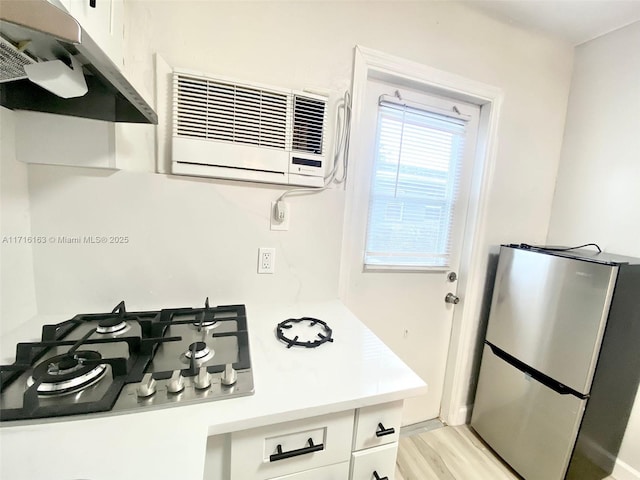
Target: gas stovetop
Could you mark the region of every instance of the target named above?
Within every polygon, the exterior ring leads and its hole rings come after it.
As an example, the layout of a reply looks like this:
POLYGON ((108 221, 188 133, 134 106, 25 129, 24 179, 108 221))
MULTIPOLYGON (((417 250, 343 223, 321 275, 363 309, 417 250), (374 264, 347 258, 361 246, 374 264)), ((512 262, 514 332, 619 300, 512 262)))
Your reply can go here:
POLYGON ((43 326, 41 341, 17 344, 16 361, 12 365, 0 366, 0 421, 22 420, 113 411, 120 412, 152 408, 171 407, 200 402, 211 401, 252 394, 253 388, 245 305, 210 307, 207 298, 204 308, 181 308, 156 311, 127 312, 123 301, 111 313, 78 315, 63 323, 43 326))

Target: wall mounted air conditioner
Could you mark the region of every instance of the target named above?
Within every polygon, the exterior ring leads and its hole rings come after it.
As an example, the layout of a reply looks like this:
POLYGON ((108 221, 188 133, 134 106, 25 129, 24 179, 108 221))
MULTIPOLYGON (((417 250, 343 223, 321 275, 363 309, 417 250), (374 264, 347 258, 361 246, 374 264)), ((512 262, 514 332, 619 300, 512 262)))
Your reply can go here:
POLYGON ((323 186, 327 156, 327 136, 328 98, 313 94, 236 82, 204 76, 180 70, 173 70, 173 85, 172 174, 223 178, 249 181, 310 186, 323 186))

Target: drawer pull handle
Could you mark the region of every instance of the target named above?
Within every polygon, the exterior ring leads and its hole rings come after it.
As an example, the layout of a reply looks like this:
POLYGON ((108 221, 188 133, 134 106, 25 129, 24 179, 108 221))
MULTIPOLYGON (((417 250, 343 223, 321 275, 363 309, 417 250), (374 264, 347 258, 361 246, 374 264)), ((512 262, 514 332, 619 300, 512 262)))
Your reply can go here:
POLYGON ((320 451, 324 449, 324 444, 314 444, 312 438, 310 438, 306 441, 309 445, 305 447, 298 449, 285 452, 282 451, 282 445, 278 444, 276 448, 277 449, 277 453, 270 455, 269 459, 271 463, 272 462, 285 459, 320 451))
POLYGON ((395 433, 395 429, 393 428, 385 429, 385 428, 382 423, 378 423, 378 429, 376 432, 376 436, 379 437, 385 436, 387 435, 391 435, 395 433))
POLYGON ((375 478, 375 480, 388 480, 388 477, 380 477, 376 470, 375 472, 374 470, 373 475, 375 478))

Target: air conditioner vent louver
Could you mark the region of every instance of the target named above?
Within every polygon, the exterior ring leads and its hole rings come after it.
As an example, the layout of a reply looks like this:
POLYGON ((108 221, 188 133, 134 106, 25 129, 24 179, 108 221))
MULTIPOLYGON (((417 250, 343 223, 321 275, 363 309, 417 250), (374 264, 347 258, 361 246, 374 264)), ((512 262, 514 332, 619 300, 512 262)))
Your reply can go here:
POLYGON ((287 116, 287 95, 249 87, 181 74, 175 74, 174 79, 174 103, 175 113, 174 134, 178 135, 205 139, 275 148, 284 150, 286 146, 287 116))
POLYGON ((325 108, 326 102, 321 100, 296 95, 294 99, 294 119, 292 145, 292 150, 322 155, 323 151, 323 135, 325 116, 325 108))
POLYGON ((189 175, 281 184, 323 187, 327 170, 326 152, 330 150, 328 143, 331 136, 327 129, 330 105, 328 97, 314 93, 297 91, 247 82, 238 82, 226 77, 210 77, 196 72, 173 69, 173 129, 171 150, 172 173, 189 175))

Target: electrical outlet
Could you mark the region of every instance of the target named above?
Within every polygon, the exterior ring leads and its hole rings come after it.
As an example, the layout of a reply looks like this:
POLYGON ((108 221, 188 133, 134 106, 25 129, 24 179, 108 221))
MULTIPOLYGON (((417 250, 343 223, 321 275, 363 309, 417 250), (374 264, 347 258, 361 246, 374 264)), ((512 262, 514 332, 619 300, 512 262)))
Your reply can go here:
POLYGON ((258 266, 258 274, 271 274, 275 272, 275 248, 259 247, 258 266))
POLYGON ((290 206, 288 202, 280 201, 280 205, 279 209, 276 209, 276 201, 271 202, 270 221, 270 229, 275 230, 284 231, 289 230, 290 218, 290 206), (277 213, 281 214, 281 218, 276 218, 277 213))

